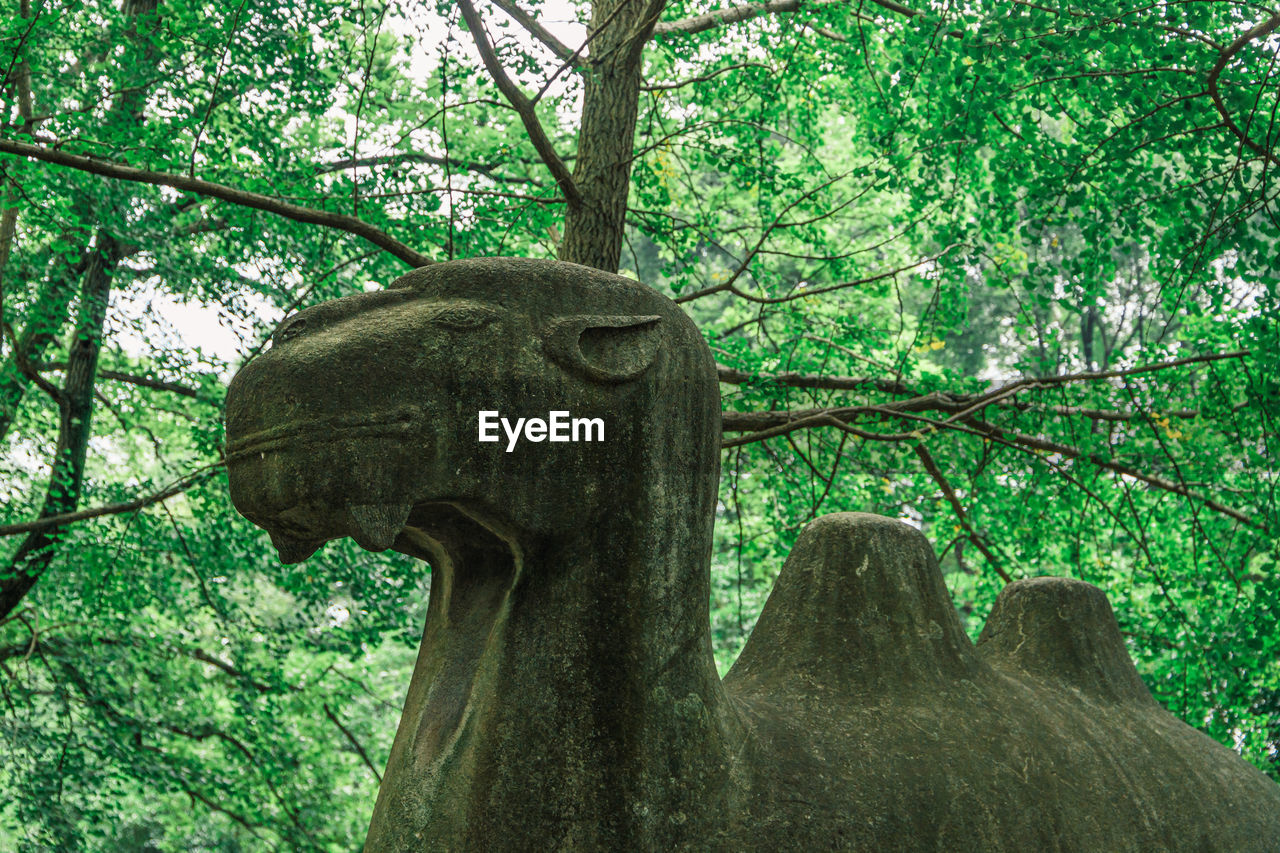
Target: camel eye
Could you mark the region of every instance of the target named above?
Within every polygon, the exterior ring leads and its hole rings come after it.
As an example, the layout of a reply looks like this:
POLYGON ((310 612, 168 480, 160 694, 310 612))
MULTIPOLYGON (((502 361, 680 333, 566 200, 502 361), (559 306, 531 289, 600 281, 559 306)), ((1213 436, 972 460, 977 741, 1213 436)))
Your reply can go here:
POLYGON ((434 317, 433 322, 451 329, 462 330, 471 330, 481 328, 497 319, 497 314, 490 309, 475 305, 460 305, 448 307, 434 317))
POLYGON ((278 341, 282 342, 295 336, 304 330, 307 324, 306 318, 300 318, 291 322, 277 332, 276 337, 278 341))

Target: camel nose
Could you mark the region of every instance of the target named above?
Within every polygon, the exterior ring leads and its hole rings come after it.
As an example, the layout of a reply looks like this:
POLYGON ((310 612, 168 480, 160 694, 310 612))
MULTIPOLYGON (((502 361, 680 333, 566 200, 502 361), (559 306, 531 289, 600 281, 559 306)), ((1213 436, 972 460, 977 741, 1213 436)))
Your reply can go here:
POLYGON ((243 367, 230 383, 226 403, 226 459, 232 503, 243 515, 272 534, 283 559, 292 563, 304 558, 322 541, 350 535, 367 550, 385 550, 403 525, 411 500, 406 495, 420 478, 422 463, 433 456, 425 407, 409 391, 423 381, 387 358, 376 331, 361 324, 338 322, 315 328, 309 325, 291 334, 285 326, 282 341, 243 367))

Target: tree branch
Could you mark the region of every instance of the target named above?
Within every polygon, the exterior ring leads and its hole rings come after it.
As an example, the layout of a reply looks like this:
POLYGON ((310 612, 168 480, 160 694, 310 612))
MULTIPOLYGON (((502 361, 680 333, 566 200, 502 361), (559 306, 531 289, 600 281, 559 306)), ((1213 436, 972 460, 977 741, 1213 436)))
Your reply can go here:
POLYGON ((211 810, 225 815, 240 825, 257 838, 263 837, 257 828, 264 825, 250 823, 246 818, 218 804, 188 786, 182 786, 182 791, 188 795, 193 801, 198 801, 211 810))
POLYGON ((260 210, 302 223, 319 225, 359 236, 415 268, 434 263, 432 259, 402 243, 378 228, 353 216, 328 212, 294 204, 267 196, 208 181, 170 173, 142 169, 86 156, 67 153, 57 149, 0 138, 0 152, 71 168, 113 179, 167 187, 206 196, 249 208, 260 210))
MULTIPOLYGON (((1186 365, 1246 357, 1252 354, 1248 349, 1222 353, 1212 353, 1121 369, 1019 379, 979 395, 936 392, 886 404, 881 407, 900 412, 938 411, 952 413, 971 411, 993 404, 1012 405, 1022 409, 1032 408, 1033 404, 1007 403, 1003 399, 1020 390, 1030 390, 1074 383, 1125 377, 1170 369, 1186 365)), ((898 395, 914 394, 913 390, 900 381, 867 377, 848 377, 793 373, 754 376, 744 371, 717 364, 718 380, 727 384, 741 384, 751 381, 791 387, 836 390, 858 390, 870 387, 887 394, 898 395)), ((835 409, 808 409, 799 411, 749 412, 725 412, 725 431, 744 431, 768 427, 835 409)), ((1136 416, 1131 413, 1095 410, 1066 406, 1052 406, 1050 410, 1062 415, 1081 415, 1101 420, 1131 420, 1136 416)), ((1164 414, 1172 417, 1191 418, 1199 414, 1194 410, 1175 410, 1164 414)))
MULTIPOLYGON (((1187 365, 1248 356, 1250 351, 1242 350, 1225 353, 1207 354, 1118 370, 1079 373, 1020 380, 980 396, 958 395, 937 392, 878 405, 759 412, 723 412, 722 432, 749 434, 721 445, 727 447, 754 442, 804 428, 837 425, 854 435, 875 440, 900 441, 913 437, 913 432, 886 434, 849 427, 847 421, 862 414, 896 417, 928 411, 971 414, 986 406, 1000 404, 1013 390, 1135 375, 1187 365)), ((19 523, 0 526, 0 537, 18 534, 88 519, 138 510, 180 494, 208 477, 222 463, 216 463, 209 468, 194 473, 157 492, 139 499, 19 523)), ((862 377, 846 377, 788 373, 753 377, 743 371, 717 364, 718 380, 731 385, 754 380, 792 387, 838 390, 855 390, 871 387, 883 393, 901 395, 911 390, 899 381, 862 377)), ((1053 407, 1068 415, 1080 414, 1105 420, 1128 420, 1135 415, 1066 407, 1053 407)), ((1063 445, 1035 444, 1041 440, 1015 434, 1014 441, 1059 453, 1081 455, 1081 451, 1063 445)), ((1164 415, 1188 418, 1198 415, 1194 410, 1175 410, 1164 415)), ((1151 483, 1149 476, 1126 468, 1122 472, 1151 483)), ((1177 492, 1178 484, 1163 481, 1154 484, 1177 492)), ((987 432, 1000 429, 978 421, 978 431, 987 432)), ((126 376, 104 371, 100 374, 111 379, 126 376)), ((1113 464, 1102 460, 1103 467, 1119 471, 1113 464)), ((1231 515, 1236 512, 1219 506, 1212 507, 1231 515)), ((131 381, 142 377, 128 377, 121 381, 131 381)), ((1248 517, 1232 515, 1246 522, 1248 517)))
POLYGON ((228 663, 198 648, 182 650, 192 658, 215 667, 234 678, 247 684, 260 692, 269 692, 273 690, 272 686, 257 680, 228 663))
MULTIPOLYGON (((1227 353, 1207 354, 1125 369, 1020 380, 977 397, 958 397, 938 392, 883 404, 771 412, 725 412, 722 417, 722 431, 746 433, 739 437, 722 441, 722 449, 753 443, 808 428, 834 427, 867 440, 889 442, 918 441, 924 433, 946 429, 994 440, 1030 451, 1057 454, 1068 459, 1083 459, 1106 470, 1141 481, 1162 490, 1196 501, 1247 526, 1266 532, 1268 528, 1248 514, 1194 491, 1186 485, 1065 444, 1005 429, 978 418, 981 409, 994 405, 1010 405, 1004 400, 1017 391, 1089 380, 1123 377, 1192 364, 1246 356, 1250 351, 1241 350, 1227 353), (913 421, 925 425, 915 431, 879 432, 850 425, 850 421, 864 415, 913 421), (919 415, 925 411, 939 411, 951 413, 945 421, 919 415)), ((866 384, 866 380, 844 378, 849 383, 866 384)), ((842 378, 804 377, 800 379, 838 380, 842 378)), ((729 382, 736 377, 725 368, 720 375, 730 374, 729 382)))
MULTIPOLYGON (((718 378, 721 383, 738 385, 751 382, 789 387, 829 390, 863 390, 870 388, 890 395, 904 395, 916 393, 902 382, 871 377, 835 376, 794 373, 769 374, 756 376, 717 363, 718 378)), ((990 404, 1023 411, 1040 410, 1067 417, 1082 417, 1094 420, 1117 422, 1130 421, 1146 415, 1122 410, 1092 409, 1078 406, 1050 405, 1010 400, 992 400, 990 404)), ((914 400, 902 401, 903 404, 929 404, 912 410, 924 411, 930 410, 954 413, 962 410, 980 399, 979 395, 935 393, 927 395, 917 395, 914 400)), ((747 418, 757 417, 776 418, 782 413, 774 412, 726 412, 726 417, 733 416, 733 423, 748 424, 747 418)), ((1201 413, 1194 409, 1176 409, 1160 412, 1164 417, 1193 420, 1201 413)), ((813 413, 820 410, 804 410, 813 413)))
POLYGON ((30 521, 0 526, 0 537, 8 536, 37 531, 93 518, 135 511, 168 499, 186 491, 209 477, 223 463, 219 462, 177 481, 166 488, 144 497, 129 501, 106 505, 94 508, 48 516, 30 521))
MULTIPOLYGON (((5 272, 15 237, 18 214, 18 191, 11 187, 4 190, 0 206, 0 330, 6 322, 5 311, 5 272)), ((30 65, 24 58, 18 62, 11 75, 17 93, 18 111, 22 120, 18 133, 29 134, 35 125, 32 118, 33 106, 30 65)), ((25 48, 27 40, 35 25, 28 0, 21 0, 19 6, 20 18, 31 20, 22 35, 14 54, 19 56, 25 48)), ((0 333, 0 355, 4 350, 4 337, 0 333)))
POLYGON ((1222 97, 1218 84, 1219 79, 1230 60, 1252 41, 1265 37, 1280 27, 1280 13, 1277 13, 1243 33, 1222 51, 1209 73, 1207 80, 1207 89, 1215 106, 1229 130, 1244 144, 1274 164, 1280 166, 1280 160, 1275 153, 1253 140, 1238 126, 1229 112, 1222 97))
POLYGON ((1237 350, 1224 353, 1211 353, 1115 370, 1087 372, 1021 379, 997 388, 978 398, 975 402, 991 400, 998 396, 1003 397, 1019 389, 1047 387, 1103 379, 1120 378, 1165 370, 1186 365, 1247 357, 1252 354, 1250 350, 1237 350))
POLYGON ((669 83, 653 84, 640 85, 640 91, 669 91, 709 80, 734 70, 750 67, 771 68, 767 63, 748 61, 733 64, 719 68, 704 74, 669 83))
MULTIPOLYGON (((0 337, 10 337, 12 346, 12 362, 19 375, 36 386, 53 400, 61 408, 65 406, 65 399, 62 391, 40 375, 38 369, 31 364, 27 357, 26 347, 23 346, 24 340, 16 337, 13 333, 12 327, 5 324, 0 330, 0 337)), ((0 425, 0 435, 5 432, 12 421, 13 411, 6 411, 0 425)), ((16 400, 13 405, 18 405, 16 400)))
MULTIPOLYGON (((1099 467, 1146 483, 1157 488, 1203 503, 1209 508, 1267 534, 1268 528, 1247 514, 1193 491, 1184 485, 1099 456, 1069 445, 1006 430, 970 415, 943 421, 913 413, 898 403, 884 406, 862 406, 792 413, 780 413, 794 418, 767 428, 757 429, 737 438, 722 441, 721 448, 727 449, 784 435, 798 430, 826 426, 869 440, 895 443, 920 440, 926 433, 946 429, 993 440, 1027 451, 1054 454, 1070 459, 1083 459, 1099 467), (922 423, 919 429, 889 433, 873 431, 851 425, 847 422, 864 413, 922 423)), ((742 431, 742 423, 736 423, 732 413, 725 413, 723 431, 742 431)), ((774 413, 742 413, 749 415, 770 415, 774 413)))
MULTIPOLYGON (((825 426, 837 428, 844 432, 869 440, 888 442, 898 442, 919 439, 922 434, 919 430, 908 432, 882 433, 851 426, 848 422, 860 415, 871 414, 893 417, 911 417, 903 411, 881 406, 859 406, 841 408, 808 410, 804 412, 788 413, 776 413, 784 416, 794 414, 795 418, 773 419, 773 412, 753 413, 741 413, 727 412, 723 414, 722 432, 745 432, 743 436, 722 441, 721 448, 726 449, 789 434, 797 430, 825 426), (749 420, 753 416, 760 416, 759 421, 771 421, 772 425, 764 426, 757 421, 749 420)), ((928 421, 931 419, 916 416, 920 420, 928 421)))
POLYGON ((950 483, 923 443, 917 443, 915 450, 925 469, 937 484, 952 507, 960 524, 966 532, 967 538, 974 544, 1005 583, 1011 583, 1012 579, 1002 567, 998 560, 972 526, 963 507, 950 483))
POLYGON ((327 704, 322 704, 323 709, 326 715, 343 734, 364 762, 379 784, 381 784, 382 778, 380 774, 364 749, 354 736, 333 713, 327 704))
POLYGON ((484 163, 472 160, 461 160, 416 152, 399 152, 390 154, 369 156, 357 158, 348 158, 335 162, 317 164, 314 168, 314 174, 318 175, 358 168, 368 168, 405 163, 420 163, 438 166, 462 169, 480 174, 500 183, 516 183, 542 185, 537 181, 531 178, 502 176, 493 174, 501 163, 484 163))
MULTIPOLYGON (((806 9, 829 5, 845 5, 849 0, 811 0, 802 4, 802 0, 767 0, 767 2, 754 3, 720 9, 707 13, 675 21, 661 22, 655 25, 653 35, 658 36, 677 34, 682 35, 696 34, 711 29, 753 19, 763 15, 798 11, 802 6, 806 9)), ((861 16, 857 16, 865 20, 871 20, 861 16)))
POLYGON ((532 35, 552 52, 561 61, 576 65, 583 61, 575 51, 564 44, 539 23, 535 18, 511 0, 491 0, 491 2, 522 26, 532 35))
MULTIPOLYGON (((65 657, 57 661, 68 677, 69 681, 82 696, 86 705, 100 712, 103 716, 134 730, 136 742, 141 746, 142 731, 166 731, 197 742, 203 742, 213 738, 221 741, 243 755, 249 767, 254 768, 282 810, 296 827, 315 844, 314 834, 301 822, 298 814, 284 798, 259 758, 244 742, 234 735, 210 724, 203 724, 191 729, 163 721, 147 724, 127 712, 114 707, 103 697, 96 693, 86 677, 65 657)), ((142 748, 160 751, 153 747, 142 748)))
MULTIPOLYGON (((936 261, 961 245, 957 243, 947 247, 935 255, 924 258, 912 264, 878 273, 864 278, 816 288, 797 291, 781 297, 761 297, 746 293, 738 288, 735 283, 737 275, 727 281, 678 297, 673 300, 678 304, 698 299, 719 292, 728 291, 738 297, 756 304, 768 305, 779 304, 847 288, 863 285, 890 278, 936 261)), ((740 266, 739 273, 746 268, 740 266)))
POLYGON ((1057 454, 1070 459, 1082 458, 1093 464, 1110 471, 1139 480, 1162 490, 1201 502, 1211 509, 1265 533, 1269 529, 1251 516, 1208 497, 1199 494, 1181 484, 1156 475, 1148 474, 1138 469, 1109 460, 1095 454, 1090 454, 1077 448, 1044 439, 1008 431, 983 421, 972 419, 965 422, 977 430, 991 436, 1038 451, 1057 454))
MULTIPOLYGON (((192 398, 199 399, 203 396, 199 390, 177 383, 111 370, 99 369, 96 374, 101 378, 173 393, 192 398)), ((65 370, 68 365, 64 362, 52 362, 40 365, 38 369, 42 371, 58 371, 65 370)))
POLYGON ((470 0, 458 0, 458 4, 482 60, 492 79, 520 116, 530 140, 551 173, 570 207, 578 207, 583 199, 564 161, 559 157, 539 120, 533 103, 506 74, 493 49, 483 28, 483 23, 470 0))
POLYGON ((813 374, 789 373, 754 376, 744 371, 717 364, 718 380, 723 383, 736 385, 754 381, 769 384, 791 387, 838 390, 858 390, 870 387, 887 394, 902 395, 912 393, 908 387, 899 381, 864 377, 826 376, 813 374))

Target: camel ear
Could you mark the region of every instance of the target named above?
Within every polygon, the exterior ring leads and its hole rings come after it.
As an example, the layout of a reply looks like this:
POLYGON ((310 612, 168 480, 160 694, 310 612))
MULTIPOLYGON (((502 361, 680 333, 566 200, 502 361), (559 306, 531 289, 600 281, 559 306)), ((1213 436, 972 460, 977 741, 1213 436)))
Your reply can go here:
POLYGON ((549 356, 563 367, 597 382, 616 383, 632 380, 646 371, 653 362, 660 345, 660 316, 624 316, 578 315, 555 319, 548 325, 545 340, 549 356))

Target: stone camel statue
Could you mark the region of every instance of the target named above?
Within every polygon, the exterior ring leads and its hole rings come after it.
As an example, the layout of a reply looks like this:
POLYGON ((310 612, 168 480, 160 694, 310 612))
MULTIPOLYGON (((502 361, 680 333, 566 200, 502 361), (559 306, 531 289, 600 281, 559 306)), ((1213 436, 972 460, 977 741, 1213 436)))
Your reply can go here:
POLYGON ((1224 747, 1174 718, 1153 700, 1132 665, 1107 600, 1093 585, 1044 577, 1012 583, 1002 592, 976 645, 963 633, 929 544, 919 532, 893 519, 845 513, 818 518, 801 533, 741 657, 723 682, 716 673, 709 636, 709 565, 719 469, 719 394, 713 359, 694 325, 671 301, 637 282, 570 264, 516 258, 446 262, 410 272, 384 291, 347 296, 302 311, 283 323, 270 349, 244 366, 230 385, 226 407, 230 490, 237 509, 268 531, 284 562, 303 561, 327 540, 348 536, 374 552, 390 548, 431 562, 433 574, 425 633, 364 849, 369 853, 447 851, 1280 851, 1280 787, 1224 747), (559 440, 526 426, 520 441, 479 441, 482 410, 514 423, 558 412, 603 421, 603 440, 559 440))

